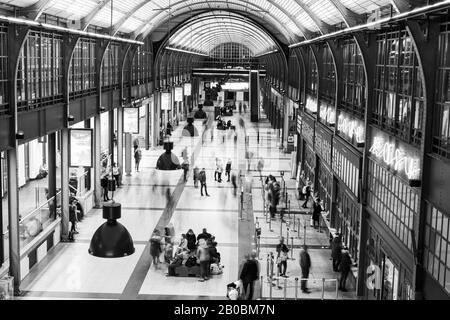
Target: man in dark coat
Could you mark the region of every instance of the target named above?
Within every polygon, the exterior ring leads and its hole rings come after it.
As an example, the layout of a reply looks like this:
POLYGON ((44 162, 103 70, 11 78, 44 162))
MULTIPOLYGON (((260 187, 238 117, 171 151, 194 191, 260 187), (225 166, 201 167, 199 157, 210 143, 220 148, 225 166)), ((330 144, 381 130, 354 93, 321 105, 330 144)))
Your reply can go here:
POLYGON ((242 281, 245 293, 246 300, 252 300, 254 288, 254 281, 258 279, 258 266, 256 260, 252 259, 247 259, 247 260, 244 264, 242 270, 240 274, 240 278, 242 281))
POLYGON ((205 189, 205 193, 209 198, 209 195, 207 191, 206 180, 206 175, 205 168, 202 168, 202 169, 199 174, 199 178, 201 185, 201 196, 203 196, 203 188, 205 189))
MULTIPOLYGON (((305 244, 302 249, 300 251, 300 258, 299 260, 302 273, 302 277, 303 279, 307 279, 309 277, 309 273, 311 266, 311 261, 310 256, 307 250, 307 246, 305 244)), ((306 293, 310 293, 309 289, 308 289, 306 284, 307 280, 301 280, 301 288, 302 292, 306 293)))
POLYGON ((341 259, 342 242, 341 237, 339 233, 337 233, 333 240, 331 244, 331 251, 332 249, 331 255, 332 259, 333 271, 338 272, 338 267, 340 263, 341 259))
POLYGON ((342 256, 341 261, 339 265, 339 270, 341 274, 340 279, 339 285, 339 289, 344 292, 347 291, 345 287, 346 285, 346 281, 349 273, 351 269, 352 263, 351 258, 347 249, 347 248, 343 247, 345 248, 342 251, 342 256))
POLYGON ((318 229, 316 228, 319 227, 320 223, 320 217, 321 213, 323 210, 321 203, 321 200, 318 198, 316 198, 314 203, 313 206, 313 214, 312 212, 313 225, 314 229, 318 229))
POLYGON ((197 241, 201 239, 207 240, 211 238, 211 234, 207 232, 207 229, 205 228, 203 228, 203 232, 199 234, 198 233, 197 240, 197 241))

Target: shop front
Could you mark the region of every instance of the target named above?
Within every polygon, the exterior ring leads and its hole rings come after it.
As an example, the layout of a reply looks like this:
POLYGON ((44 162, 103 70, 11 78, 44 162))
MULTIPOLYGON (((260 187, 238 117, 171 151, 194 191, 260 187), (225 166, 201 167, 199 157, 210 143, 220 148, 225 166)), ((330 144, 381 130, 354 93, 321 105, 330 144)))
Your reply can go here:
POLYGON ((334 209, 331 216, 331 226, 337 230, 342 235, 343 243, 349 248, 350 254, 356 263, 359 258, 359 238, 360 216, 360 186, 361 180, 362 158, 361 154, 351 146, 339 137, 335 136, 333 143, 333 159, 332 168, 335 175, 333 186, 335 200, 334 203, 334 209))
POLYGON ((302 167, 302 172, 300 176, 301 180, 301 188, 309 182, 314 183, 315 179, 316 157, 314 150, 315 124, 315 120, 309 115, 305 113, 302 113, 302 135, 301 133, 302 141, 302 167))
POLYGON ((333 176, 331 168, 332 146, 332 132, 327 128, 318 122, 315 122, 315 150, 317 158, 317 174, 316 181, 314 182, 316 194, 322 202, 324 211, 330 211, 332 198, 332 190, 333 176))

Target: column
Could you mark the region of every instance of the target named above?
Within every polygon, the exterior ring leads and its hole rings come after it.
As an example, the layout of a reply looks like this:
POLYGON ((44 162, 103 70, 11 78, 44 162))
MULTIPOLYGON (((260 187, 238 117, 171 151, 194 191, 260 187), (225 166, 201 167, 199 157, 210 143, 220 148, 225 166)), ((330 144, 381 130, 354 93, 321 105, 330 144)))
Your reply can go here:
POLYGON ((284 116, 283 131, 283 146, 287 151, 287 147, 288 143, 287 143, 289 131, 289 118, 290 114, 289 113, 289 109, 288 98, 285 96, 283 96, 283 107, 284 113, 283 111, 284 116))
POLYGON ((101 151, 101 123, 100 116, 98 113, 94 118, 94 159, 93 163, 94 177, 94 200, 95 208, 101 208, 102 204, 101 191, 102 193, 101 184, 100 186, 101 174, 100 161, 101 161, 100 157, 101 151))
POLYGON ((69 132, 68 128, 63 128, 61 131, 61 240, 65 242, 68 238, 69 230, 69 173, 69 132))
POLYGON ((123 162, 123 107, 121 106, 117 108, 117 164, 119 168, 119 170, 123 173, 124 169, 123 162))
POLYGON ((260 93, 259 78, 259 71, 252 70, 251 72, 250 70, 249 92, 249 105, 251 122, 258 122, 259 120, 259 102, 260 96, 259 91, 260 93))
MULTIPOLYGON (((56 133, 52 133, 48 135, 47 143, 48 153, 47 165, 48 167, 48 189, 49 193, 48 197, 50 198, 55 197, 53 203, 54 212, 50 212, 50 214, 55 215, 56 213, 56 169, 57 165, 56 160, 56 133)), ((57 216, 52 216, 55 217, 57 216)))
POLYGON ((114 132, 114 109, 111 109, 108 114, 109 120, 108 122, 109 128, 109 152, 112 155, 111 160, 111 165, 116 161, 114 157, 114 132))
POLYGON ((150 109, 149 100, 145 100, 147 101, 144 107, 145 111, 145 149, 148 150, 150 149, 151 142, 150 137, 151 137, 150 132, 150 109))
POLYGON ((20 261, 19 219, 19 205, 18 178, 17 155, 17 142, 13 149, 8 150, 8 204, 9 212, 8 211, 9 222, 9 274, 14 277, 14 288, 15 294, 19 292, 19 288, 21 280, 20 261))

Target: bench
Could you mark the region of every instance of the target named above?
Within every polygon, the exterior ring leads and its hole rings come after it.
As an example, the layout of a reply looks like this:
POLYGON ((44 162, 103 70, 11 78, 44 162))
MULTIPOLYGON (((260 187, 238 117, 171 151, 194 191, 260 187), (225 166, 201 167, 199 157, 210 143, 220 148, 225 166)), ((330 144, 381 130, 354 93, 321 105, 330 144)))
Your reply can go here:
POLYGON ((179 277, 200 277, 200 268, 199 266, 187 267, 182 265, 175 268, 175 275, 179 277))

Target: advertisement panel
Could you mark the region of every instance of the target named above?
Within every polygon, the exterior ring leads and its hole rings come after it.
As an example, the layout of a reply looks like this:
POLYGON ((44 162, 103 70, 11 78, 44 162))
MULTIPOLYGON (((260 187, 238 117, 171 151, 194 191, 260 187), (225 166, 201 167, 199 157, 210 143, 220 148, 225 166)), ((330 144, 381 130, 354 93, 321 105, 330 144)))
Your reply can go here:
POLYGON ((175 101, 178 102, 182 102, 183 100, 183 88, 181 87, 175 87, 175 101))
POLYGON ((171 93, 169 92, 165 92, 161 93, 161 110, 167 110, 167 111, 171 110, 171 105, 170 100, 171 93))
POLYGON ((123 108, 123 129, 124 133, 138 134, 139 132, 139 108, 123 108))
POLYGON ((191 94, 192 88, 191 83, 185 83, 184 86, 184 92, 185 96, 191 96, 191 94))
POLYGON ((240 91, 239 91, 237 92, 236 93, 236 100, 239 101, 244 101, 244 92, 240 91))
POLYGON ((93 129, 69 129, 69 167, 85 167, 92 168, 93 166, 92 156, 93 144, 93 129))

